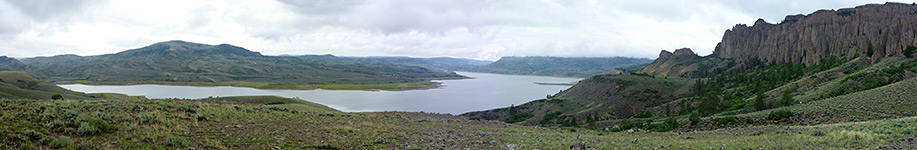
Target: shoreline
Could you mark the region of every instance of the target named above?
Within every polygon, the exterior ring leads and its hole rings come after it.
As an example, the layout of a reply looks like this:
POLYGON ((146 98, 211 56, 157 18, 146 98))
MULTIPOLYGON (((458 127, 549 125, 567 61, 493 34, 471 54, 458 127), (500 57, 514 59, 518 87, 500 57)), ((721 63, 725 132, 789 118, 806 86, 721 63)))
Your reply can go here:
POLYGON ((541 85, 546 85, 563 86, 572 86, 580 82, 578 81, 574 82, 566 83, 554 83, 538 82, 534 82, 534 84, 541 85))

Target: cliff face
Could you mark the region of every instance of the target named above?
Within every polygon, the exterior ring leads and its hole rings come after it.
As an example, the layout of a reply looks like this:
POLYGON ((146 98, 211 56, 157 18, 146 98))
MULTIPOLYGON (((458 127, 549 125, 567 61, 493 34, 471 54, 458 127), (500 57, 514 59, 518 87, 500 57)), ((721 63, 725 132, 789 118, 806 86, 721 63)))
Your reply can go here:
POLYGON ((877 58, 889 55, 901 55, 906 46, 917 46, 917 5, 898 3, 887 3, 885 4, 871 4, 850 8, 836 10, 820 10, 808 15, 795 15, 787 16, 784 21, 778 24, 770 24, 759 18, 752 27, 740 24, 725 32, 722 40, 716 47, 713 55, 722 58, 734 58, 738 61, 757 59, 768 62, 772 61, 802 63, 809 65, 818 63, 821 58, 831 56, 842 56, 851 57, 855 56, 877 58))

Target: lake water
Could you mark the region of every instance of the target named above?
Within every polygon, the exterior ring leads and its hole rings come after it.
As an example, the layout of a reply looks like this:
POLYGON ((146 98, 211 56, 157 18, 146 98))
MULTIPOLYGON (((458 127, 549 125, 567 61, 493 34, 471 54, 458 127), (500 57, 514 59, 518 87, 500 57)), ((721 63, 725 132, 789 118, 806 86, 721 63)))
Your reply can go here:
POLYGON ((458 114, 473 111, 484 110, 522 104, 529 101, 544 98, 549 94, 554 94, 571 86, 556 85, 539 85, 535 82, 548 83, 567 83, 582 80, 578 78, 566 78, 535 76, 509 75, 464 72, 456 72, 475 79, 451 80, 436 80, 436 82, 442 82, 444 86, 436 89, 397 91, 368 91, 346 90, 272 90, 225 86, 206 87, 194 86, 150 85, 93 85, 69 84, 60 86, 71 90, 89 93, 120 93, 135 96, 141 95, 150 98, 189 98, 194 99, 212 96, 237 96, 272 95, 285 97, 298 98, 325 105, 346 112, 387 111, 416 111, 458 114))

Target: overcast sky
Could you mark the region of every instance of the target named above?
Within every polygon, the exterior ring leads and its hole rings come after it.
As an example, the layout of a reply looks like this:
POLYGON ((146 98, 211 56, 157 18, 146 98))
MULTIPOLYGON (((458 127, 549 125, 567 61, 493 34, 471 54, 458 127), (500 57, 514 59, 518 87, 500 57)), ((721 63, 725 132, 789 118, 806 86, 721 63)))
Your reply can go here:
POLYGON ((170 40, 179 40, 209 44, 229 43, 269 55, 333 54, 343 56, 397 56, 436 57, 443 56, 490 60, 495 60, 502 56, 552 56, 579 57, 618 56, 656 58, 660 50, 671 50, 688 46, 701 55, 710 55, 724 32, 737 24, 752 24, 758 17, 775 24, 787 15, 811 13, 819 9, 837 9, 884 1, 831 0, 822 1, 801 0, 686 0, 682 1, 628 0, 615 1, 597 0, 569 1, 539 0, 495 0, 489 1, 467 0, 256 0, 201 1, 187 0, 123 1, 85 0, 0 0, 0 55, 16 57, 49 56, 63 54, 91 55, 108 54, 170 40))

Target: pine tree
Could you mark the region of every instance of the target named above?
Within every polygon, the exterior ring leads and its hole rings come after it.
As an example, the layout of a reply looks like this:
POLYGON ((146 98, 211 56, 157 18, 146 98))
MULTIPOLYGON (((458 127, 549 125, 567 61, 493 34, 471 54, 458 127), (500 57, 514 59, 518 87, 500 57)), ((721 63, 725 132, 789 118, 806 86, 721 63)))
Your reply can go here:
POLYGON ((690 115, 689 120, 690 120, 692 125, 695 125, 700 122, 700 117, 699 113, 695 112, 690 115))
POLYGON ((753 106, 754 104, 754 109, 759 111, 762 110, 767 109, 766 102, 765 104, 764 99, 767 97, 763 94, 764 93, 759 91, 757 94, 756 98, 754 101, 753 106))
POLYGON ((789 106, 796 102, 795 101, 792 97, 791 94, 792 91, 789 89, 785 89, 782 95, 782 97, 780 103, 784 106, 789 106))

